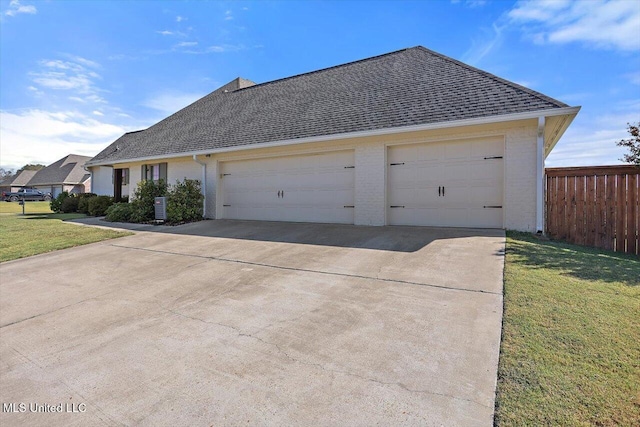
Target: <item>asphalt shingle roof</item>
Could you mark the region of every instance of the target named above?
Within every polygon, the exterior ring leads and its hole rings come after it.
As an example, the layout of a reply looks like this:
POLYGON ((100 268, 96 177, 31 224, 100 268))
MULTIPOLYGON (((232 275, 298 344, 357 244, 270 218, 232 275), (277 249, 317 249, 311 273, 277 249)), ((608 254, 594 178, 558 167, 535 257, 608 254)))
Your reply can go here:
POLYGON ((10 186, 19 187, 26 186, 29 182, 31 178, 35 175, 37 171, 33 170, 23 170, 18 174, 11 177, 0 182, 0 186, 10 186))
POLYGON ((89 176, 88 172, 83 168, 84 164, 92 158, 85 156, 70 154, 43 169, 39 170, 28 183, 30 185, 64 184, 79 184, 84 182, 89 176))
POLYGON ((566 107, 564 103, 422 47, 418 46, 334 67, 256 85, 247 80, 237 79, 145 130, 125 134, 96 156, 91 162, 107 162, 256 144, 284 140, 425 124, 566 107))

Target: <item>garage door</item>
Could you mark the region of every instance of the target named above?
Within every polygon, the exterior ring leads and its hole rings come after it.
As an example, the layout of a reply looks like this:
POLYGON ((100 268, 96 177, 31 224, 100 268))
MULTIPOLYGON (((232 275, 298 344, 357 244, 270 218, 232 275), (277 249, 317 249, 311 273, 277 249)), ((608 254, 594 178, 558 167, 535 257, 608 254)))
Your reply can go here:
POLYGON ((341 151, 314 155, 294 156, 230 162, 221 164, 222 174, 223 218, 232 219, 307 222, 342 223, 352 224, 354 220, 354 151, 341 151))
POLYGON ((503 165, 504 143, 502 139, 487 139, 429 143, 388 147, 388 222, 392 225, 412 225, 433 226, 499 228, 503 228, 503 165))

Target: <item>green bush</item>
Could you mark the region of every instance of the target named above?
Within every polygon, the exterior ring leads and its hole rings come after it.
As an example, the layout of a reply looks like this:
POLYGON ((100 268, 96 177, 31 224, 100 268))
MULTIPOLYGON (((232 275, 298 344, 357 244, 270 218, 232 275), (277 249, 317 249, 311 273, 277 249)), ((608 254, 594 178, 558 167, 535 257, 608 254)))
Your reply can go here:
POLYGON ((180 223, 201 220, 203 216, 203 202, 204 198, 201 192, 200 182, 196 180, 185 179, 183 182, 177 181, 175 185, 171 186, 168 192, 167 201, 167 212, 168 222, 173 223, 180 223))
POLYGON ((133 204, 124 202, 125 203, 116 203, 108 207, 106 211, 106 220, 113 222, 130 222, 134 209, 133 204))
POLYGON ((106 214, 107 208, 113 204, 113 198, 109 196, 98 196, 89 198, 88 207, 88 211, 90 215, 95 216, 103 216, 106 214))
POLYGON ((167 195, 167 184, 162 180, 155 181, 147 180, 145 181, 140 181, 134 193, 134 196, 132 201, 133 209, 130 221, 133 222, 148 222, 154 220, 155 216, 155 209, 154 207, 155 197, 162 197, 167 195))
POLYGON ((70 197, 69 193, 65 191, 61 193, 55 198, 52 198, 50 202, 50 208, 53 212, 57 213, 61 213, 62 212, 61 207, 64 200, 70 197))
POLYGON ((85 214, 89 214, 89 200, 94 197, 97 197, 97 195, 93 193, 80 193, 82 194, 78 194, 78 205, 77 212, 85 214))
POLYGON ((74 195, 71 195, 63 199, 60 205, 60 212, 65 213, 74 213, 78 211, 79 201, 80 199, 74 195))

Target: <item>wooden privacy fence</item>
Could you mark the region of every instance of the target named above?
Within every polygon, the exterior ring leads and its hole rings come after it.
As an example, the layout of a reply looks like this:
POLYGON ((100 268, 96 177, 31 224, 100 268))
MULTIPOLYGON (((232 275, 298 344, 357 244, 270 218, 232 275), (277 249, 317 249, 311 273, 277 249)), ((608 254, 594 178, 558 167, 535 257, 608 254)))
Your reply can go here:
POLYGON ((546 168, 546 232, 551 238, 565 240, 572 243, 639 255, 640 246, 639 238, 640 230, 640 209, 639 202, 640 168, 633 166, 600 166, 592 167, 546 168))

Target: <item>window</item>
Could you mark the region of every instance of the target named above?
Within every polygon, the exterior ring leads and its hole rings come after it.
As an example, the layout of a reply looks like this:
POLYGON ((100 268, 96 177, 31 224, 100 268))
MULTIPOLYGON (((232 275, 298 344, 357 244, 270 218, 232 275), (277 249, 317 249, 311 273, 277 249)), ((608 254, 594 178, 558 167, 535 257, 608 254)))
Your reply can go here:
POLYGON ((124 168, 126 169, 121 169, 122 177, 122 185, 128 185, 129 183, 129 168, 124 168))
POLYGON ((167 163, 158 163, 156 164, 146 164, 142 165, 141 172, 141 176, 142 180, 148 180, 157 181, 161 179, 167 182, 167 163))

